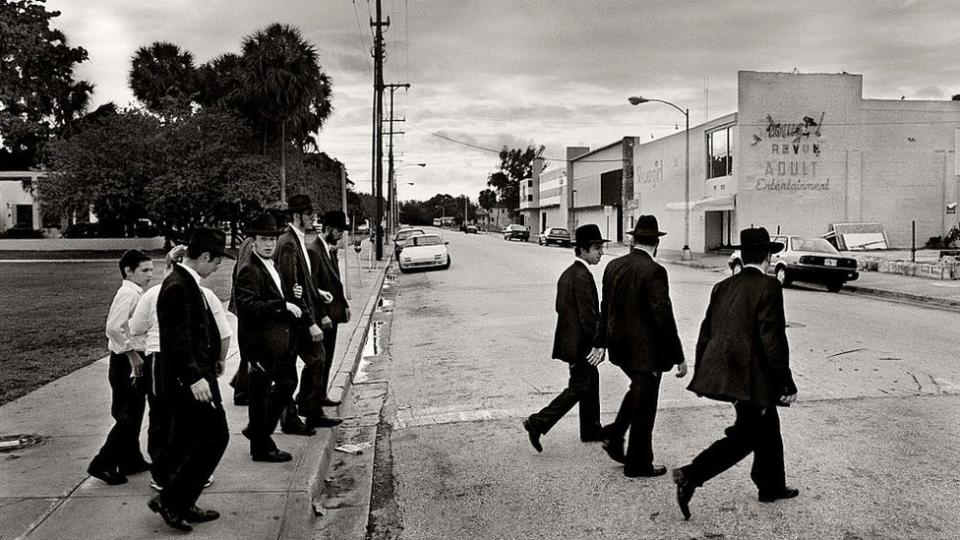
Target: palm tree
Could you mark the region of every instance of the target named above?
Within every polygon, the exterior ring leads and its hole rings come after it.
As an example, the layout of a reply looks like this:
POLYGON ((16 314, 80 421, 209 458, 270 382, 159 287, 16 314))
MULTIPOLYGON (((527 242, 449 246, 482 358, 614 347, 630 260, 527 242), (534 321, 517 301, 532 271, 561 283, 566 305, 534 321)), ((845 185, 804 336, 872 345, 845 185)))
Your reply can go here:
POLYGON ((299 30, 288 25, 276 23, 245 38, 242 45, 244 99, 251 108, 260 111, 265 140, 268 126, 280 124, 281 176, 281 199, 286 199, 286 176, 285 147, 288 141, 287 130, 288 124, 292 129, 292 138, 303 148, 310 133, 319 129, 330 112, 330 81, 320 68, 315 48, 303 38, 299 30))
POLYGON ((196 74, 192 54, 188 51, 182 51, 177 45, 166 42, 156 42, 147 47, 141 47, 135 53, 132 59, 132 65, 129 75, 129 84, 135 95, 152 112, 166 112, 172 108, 181 112, 189 106, 196 92, 196 74))

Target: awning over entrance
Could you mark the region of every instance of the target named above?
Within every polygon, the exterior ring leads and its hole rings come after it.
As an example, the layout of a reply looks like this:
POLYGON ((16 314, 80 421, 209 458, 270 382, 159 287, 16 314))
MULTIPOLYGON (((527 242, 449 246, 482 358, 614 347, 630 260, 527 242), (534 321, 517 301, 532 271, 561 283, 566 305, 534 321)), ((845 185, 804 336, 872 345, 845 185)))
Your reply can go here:
MULTIPOLYGON (((719 196, 707 197, 694 201, 690 201, 690 210, 698 209, 708 211, 722 211, 735 210, 736 204, 736 194, 728 194, 719 196)), ((683 211, 685 207, 685 203, 681 202, 672 202, 666 204, 666 210, 671 211, 683 211)))

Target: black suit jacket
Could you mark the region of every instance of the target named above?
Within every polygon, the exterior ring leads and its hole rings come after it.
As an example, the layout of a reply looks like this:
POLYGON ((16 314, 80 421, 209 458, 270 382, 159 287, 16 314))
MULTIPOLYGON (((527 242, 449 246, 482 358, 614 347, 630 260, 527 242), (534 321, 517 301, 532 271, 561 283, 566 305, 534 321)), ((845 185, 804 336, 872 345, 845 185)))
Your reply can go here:
POLYGON ((315 288, 311 286, 313 279, 302 249, 300 240, 289 224, 287 230, 279 236, 274 257, 282 282, 286 301, 293 303, 302 309, 303 313, 300 320, 304 329, 318 323, 326 313, 323 303, 315 288), (301 298, 297 299, 293 293, 293 287, 298 284, 304 289, 301 298))
POLYGON ((271 369, 288 356, 291 340, 290 331, 295 320, 286 308, 286 301, 281 290, 277 287, 260 257, 252 253, 239 268, 235 287, 238 319, 238 343, 241 356, 251 363, 258 362, 263 369, 271 369))
POLYGON ((754 268, 746 267, 739 273, 722 281, 714 286, 707 312, 701 327, 696 350, 695 372, 688 389, 702 396, 725 401, 744 401, 766 406, 776 405, 782 395, 792 394, 797 391, 789 365, 789 348, 786 335, 782 288, 778 281, 754 268))
POLYGON ((570 363, 581 361, 588 355, 595 342, 599 325, 599 296, 592 274, 584 263, 576 261, 561 274, 558 281, 556 301, 557 323, 554 339, 552 357, 570 363))
POLYGON ((208 380, 216 402, 221 400, 217 380, 216 367, 221 351, 221 341, 215 318, 206 303, 205 297, 195 279, 178 263, 162 283, 157 302, 157 314, 160 333, 160 347, 163 357, 163 387, 168 397, 190 395, 189 387, 202 378, 208 380))
POLYGON ((315 238, 308 246, 308 250, 315 286, 332 294, 334 300, 329 304, 325 305, 326 312, 334 323, 342 323, 347 322, 346 312, 349 306, 344 294, 343 285, 340 278, 338 261, 326 250, 323 243, 319 238, 315 238))
POLYGON ((601 329, 598 335, 598 345, 607 349, 611 363, 627 370, 637 370, 651 372, 669 371, 673 366, 683 362, 684 356, 669 295, 668 277, 665 268, 654 261, 650 254, 638 249, 633 249, 629 253, 610 262, 604 272, 600 321, 601 329))

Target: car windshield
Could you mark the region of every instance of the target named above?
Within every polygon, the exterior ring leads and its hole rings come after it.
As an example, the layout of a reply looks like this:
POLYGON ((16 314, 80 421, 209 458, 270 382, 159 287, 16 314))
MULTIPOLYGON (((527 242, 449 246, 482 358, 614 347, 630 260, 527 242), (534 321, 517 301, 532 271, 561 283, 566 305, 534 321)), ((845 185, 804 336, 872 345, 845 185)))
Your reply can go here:
POLYGON ((564 235, 568 234, 568 230, 561 228, 555 228, 553 229, 552 230, 552 234, 564 235))
POLYGON ((442 240, 437 236, 418 236, 410 239, 410 244, 413 246, 433 246, 442 244, 442 240))
POLYGON ((791 239, 791 248, 795 251, 801 251, 823 253, 836 255, 840 253, 826 240, 821 238, 805 238, 795 237, 791 239))
POLYGON ((405 240, 414 235, 419 234, 423 234, 424 231, 417 229, 412 230, 406 230, 398 232, 397 237, 398 240, 405 240))
POLYGON ((522 226, 518 225, 510 225, 509 227, 508 225, 508 230, 515 230, 520 231, 525 229, 522 226))

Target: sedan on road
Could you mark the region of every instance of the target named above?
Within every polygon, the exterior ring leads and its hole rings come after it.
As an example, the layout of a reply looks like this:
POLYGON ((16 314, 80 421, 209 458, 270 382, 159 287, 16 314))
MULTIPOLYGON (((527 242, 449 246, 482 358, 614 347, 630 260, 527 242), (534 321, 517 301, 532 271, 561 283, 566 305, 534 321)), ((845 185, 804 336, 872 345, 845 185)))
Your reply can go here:
POLYGON ((567 247, 571 244, 571 240, 569 232, 566 228, 556 227, 549 227, 538 235, 538 244, 548 246, 552 243, 567 247))
POLYGON ((530 236, 529 230, 522 226, 516 224, 512 224, 505 227, 503 230, 504 239, 507 240, 518 239, 522 241, 528 241, 530 236))
POLYGON ((449 242, 444 242, 440 236, 435 234, 422 234, 408 238, 399 254, 398 260, 401 272, 407 272, 414 269, 437 267, 445 269, 449 268, 451 264, 451 259, 446 246, 449 242))
MULTIPOLYGON (((844 256, 823 238, 786 235, 773 236, 772 241, 784 243, 785 249, 772 256, 768 272, 774 274, 780 283, 786 287, 794 281, 799 281, 824 284, 830 292, 839 292, 846 282, 858 279, 857 263, 856 259, 844 256)), ((740 251, 736 250, 731 256, 728 264, 735 275, 743 268, 740 251)))

